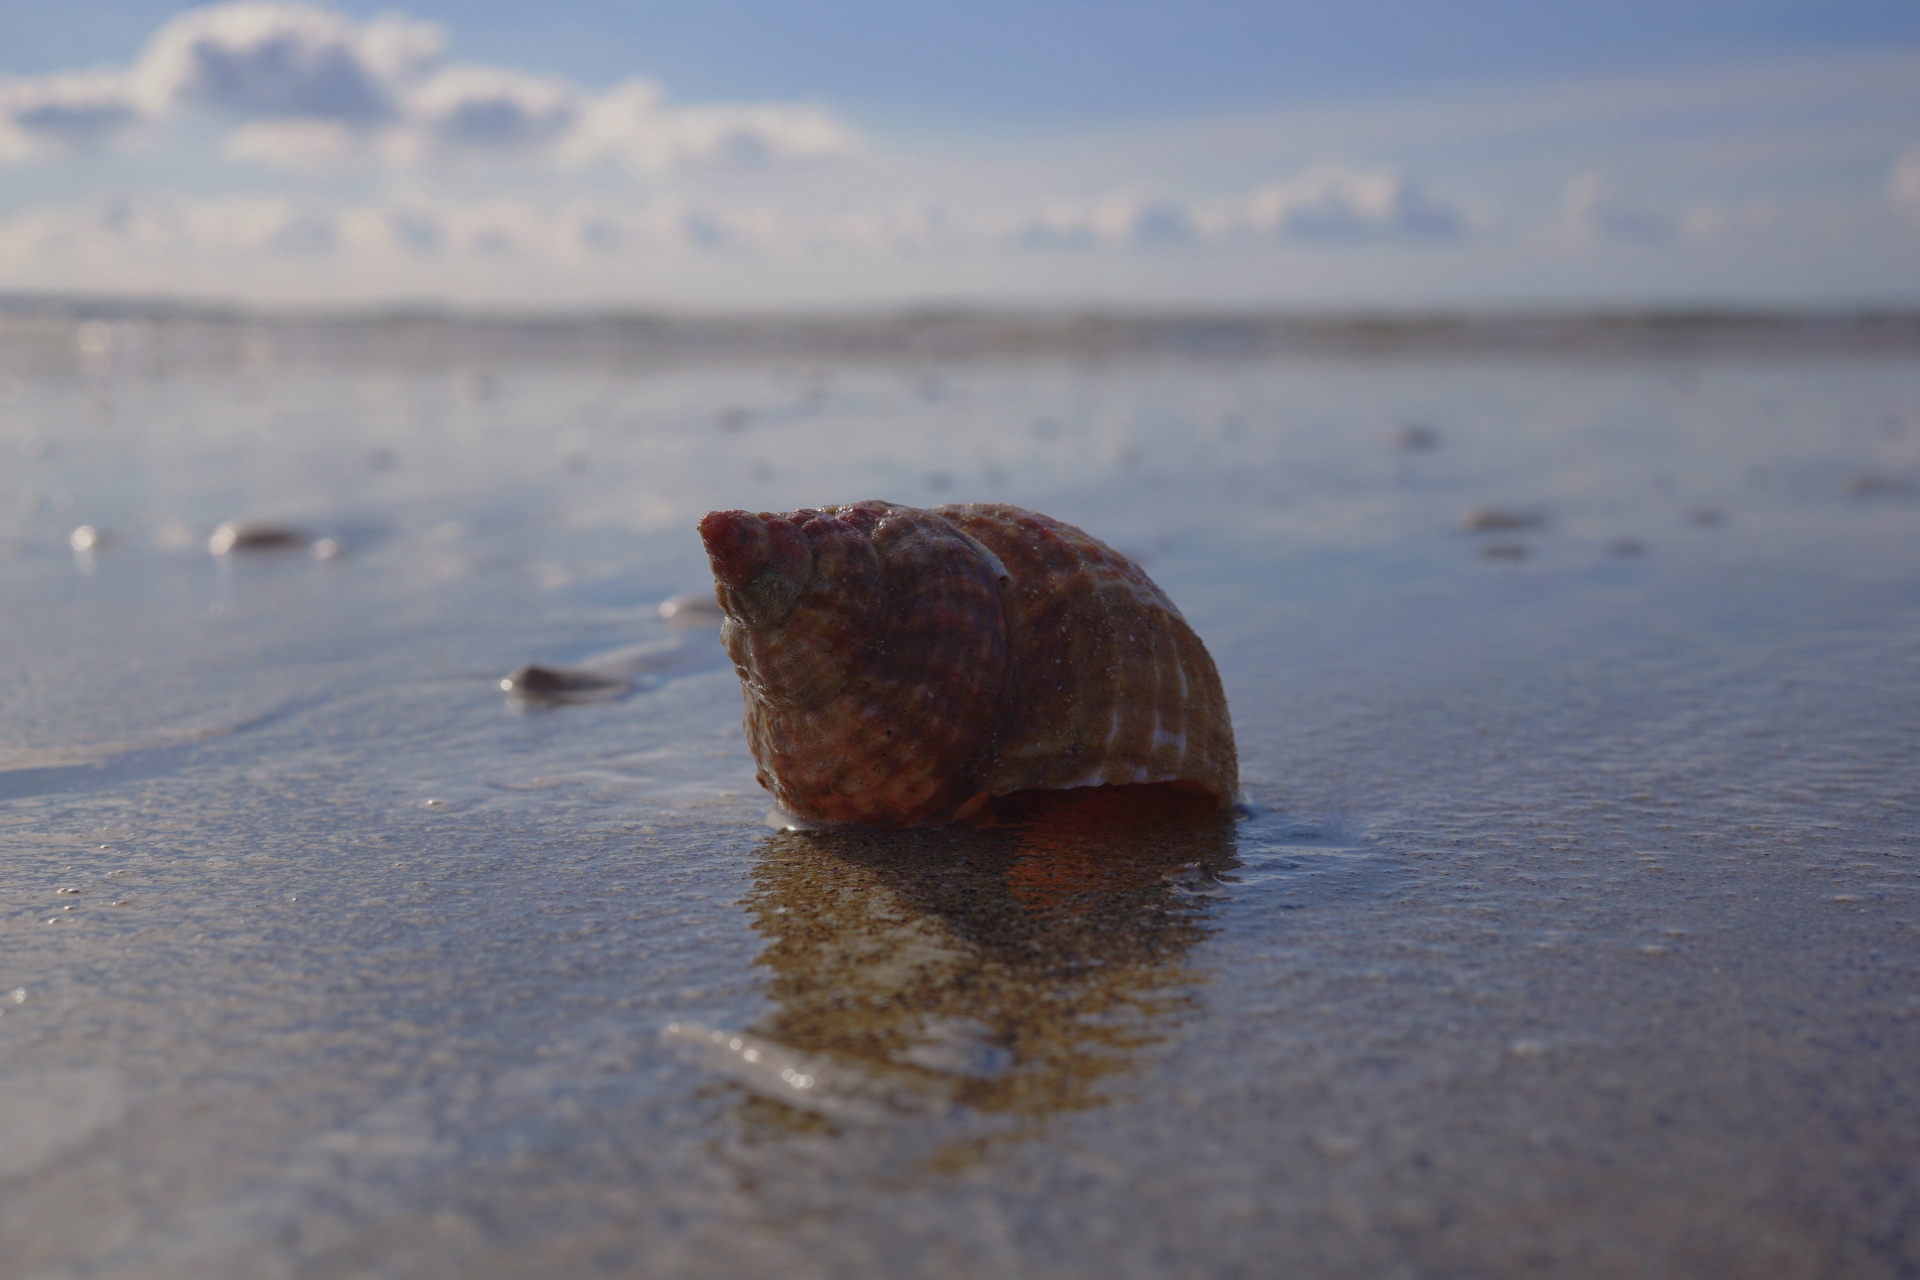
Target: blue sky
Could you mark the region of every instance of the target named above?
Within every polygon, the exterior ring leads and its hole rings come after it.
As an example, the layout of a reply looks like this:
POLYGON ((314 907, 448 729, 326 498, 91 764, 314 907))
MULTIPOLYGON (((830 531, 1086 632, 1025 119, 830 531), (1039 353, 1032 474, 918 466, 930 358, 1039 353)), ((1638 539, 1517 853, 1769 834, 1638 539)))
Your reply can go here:
POLYGON ((601 302, 784 306, 933 300, 1261 306, 1920 302, 1920 6, 1850 0, 1541 6, 1510 3, 1181 4, 829 3, 505 3, 217 7, 83 0, 31 5, 0 3, 0 288, 188 292, 278 300, 360 301, 399 297, 554 305, 601 302))
MULTIPOLYGON (((828 101, 877 125, 890 121, 935 130, 1088 124, 1359 100, 1472 86, 1920 46, 1920 5, 1892 0, 1635 0, 1597 6, 1490 0, 1449 4, 1426 0, 1356 0, 1300 4, 1156 0, 1037 4, 1018 0, 974 0, 969 4, 842 0, 804 5, 774 0, 682 0, 652 4, 573 0, 529 5, 525 0, 423 1, 404 5, 340 4, 336 10, 366 18, 396 8, 447 27, 450 49, 464 60, 516 66, 596 84, 648 73, 689 99, 811 98, 828 101)), ((29 74, 130 59, 157 27, 185 6, 158 0, 64 0, 58 5, 10 0, 0 7, 0 70, 29 74)))

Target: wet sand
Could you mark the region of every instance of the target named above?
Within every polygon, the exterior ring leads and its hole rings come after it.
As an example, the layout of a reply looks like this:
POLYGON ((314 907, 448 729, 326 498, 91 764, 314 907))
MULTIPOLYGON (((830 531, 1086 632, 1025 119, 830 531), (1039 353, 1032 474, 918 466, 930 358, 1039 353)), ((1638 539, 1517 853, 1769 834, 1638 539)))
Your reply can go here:
POLYGON ((517 359, 436 330, 414 356, 202 318, 191 332, 122 318, 85 351, 52 320, 0 354, 0 1246, 17 1276, 1049 1275, 1915 1276, 1920 1256, 1920 354, 1899 343, 1575 340, 1378 347, 858 351, 792 345, 641 364, 532 342, 517 359), (1238 731, 1247 812, 1223 821, 1040 812, 998 828, 877 835, 776 831, 740 735, 737 683, 699 611, 658 609, 706 580, 693 522, 711 506, 781 509, 861 498, 1016 501, 1078 524, 1143 560, 1217 657, 1238 731), (551 699, 500 688, 525 665, 600 675, 591 697, 551 699), (208 552, 227 519, 297 530, 282 546, 208 552))

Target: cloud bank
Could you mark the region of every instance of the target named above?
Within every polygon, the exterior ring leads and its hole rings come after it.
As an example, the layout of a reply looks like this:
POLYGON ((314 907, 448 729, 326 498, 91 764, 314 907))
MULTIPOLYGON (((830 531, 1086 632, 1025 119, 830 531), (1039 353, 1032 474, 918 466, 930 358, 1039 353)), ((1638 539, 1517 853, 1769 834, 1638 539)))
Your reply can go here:
POLYGON ((873 297, 1125 298, 1139 302, 1385 298, 1426 306, 1487 297, 1920 298, 1920 50, 1792 70, 1494 90, 1475 98, 1294 108, 1255 115, 1033 135, 867 141, 826 106, 796 102, 678 103, 646 77, 595 86, 521 68, 459 61, 440 27, 399 14, 364 20, 310 4, 242 2, 186 11, 165 22, 126 65, 0 79, 0 159, 26 180, 0 183, 0 288, 211 293, 290 300, 448 297, 518 304, 581 298, 830 304, 873 297))
POLYGON ((522 199, 433 199, 417 196, 349 203, 313 194, 196 195, 172 190, 91 199, 0 222, 0 262, 63 257, 109 259, 134 251, 165 253, 181 261, 259 257, 305 259, 350 255, 452 261, 514 256, 560 264, 601 260, 719 255, 766 260, 824 254, 964 257, 986 253, 1230 255, 1267 244, 1453 240, 1473 233, 1467 214, 1385 171, 1318 170, 1237 195, 1191 200, 1120 195, 1081 204, 1055 203, 1037 215, 961 212, 913 201, 885 210, 809 212, 667 195, 644 202, 574 199, 544 204, 522 199))
POLYGON ((294 170, 360 160, 403 169, 464 158, 513 156, 580 166, 608 160, 650 172, 690 165, 748 166, 834 159, 857 151, 857 135, 823 107, 804 104, 674 105, 654 83, 636 78, 599 93, 559 78, 445 60, 443 32, 432 24, 392 15, 364 21, 304 4, 234 3, 185 12, 161 26, 129 67, 0 80, 0 159, 19 160, 140 141, 186 113, 202 113, 232 126, 221 152, 230 160, 294 170))
POLYGON ((1122 195, 1090 205, 1055 204, 1014 224, 1005 238, 1021 247, 1043 250, 1083 250, 1109 248, 1163 250, 1209 246, 1253 247, 1290 241, 1330 243, 1396 240, 1454 241, 1475 231, 1478 221, 1464 206, 1432 193, 1402 175, 1388 170, 1319 166, 1287 180, 1269 183, 1245 195, 1197 200, 1122 195))

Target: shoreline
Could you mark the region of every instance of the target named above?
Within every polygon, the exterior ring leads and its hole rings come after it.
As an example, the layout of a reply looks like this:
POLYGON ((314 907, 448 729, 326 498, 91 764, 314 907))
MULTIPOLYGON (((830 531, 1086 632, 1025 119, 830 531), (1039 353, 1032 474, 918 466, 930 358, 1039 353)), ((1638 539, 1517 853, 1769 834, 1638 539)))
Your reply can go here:
POLYGON ((0 366, 71 358, 88 367, 139 355, 255 364, 284 362, 541 364, 614 360, 647 363, 776 359, 865 361, 1166 358, 1239 360, 1302 357, 1673 357, 1831 353, 1909 358, 1920 355, 1920 309, 1780 310, 1721 309, 1418 311, 1156 311, 1141 309, 1008 309, 932 306, 847 311, 702 313, 669 310, 605 309, 519 312, 420 305, 342 309, 256 307, 179 299, 0 293, 0 366))

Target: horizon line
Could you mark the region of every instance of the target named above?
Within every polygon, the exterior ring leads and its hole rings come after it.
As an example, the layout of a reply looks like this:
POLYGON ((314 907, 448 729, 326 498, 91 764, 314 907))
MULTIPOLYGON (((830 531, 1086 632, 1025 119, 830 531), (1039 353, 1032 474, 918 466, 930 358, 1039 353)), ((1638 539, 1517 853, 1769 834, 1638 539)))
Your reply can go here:
POLYGON ((1241 324, 1308 327, 1501 325, 1519 322, 1563 325, 1668 324, 1707 326, 1804 325, 1810 323, 1920 323, 1920 302, 1742 303, 1713 301, 1624 303, 1618 301, 1498 302, 1475 304, 1294 304, 1248 305, 1164 304, 1062 299, 1050 302, 928 298, 912 300, 815 305, 703 306, 679 302, 591 302, 530 306, 464 302, 426 297, 350 302, 265 302, 192 294, 0 289, 0 318, 166 320, 328 324, 359 321, 438 321, 459 324, 559 324, 645 322, 694 327, 773 324, 807 327, 894 322, 1112 323, 1122 325, 1241 324))

